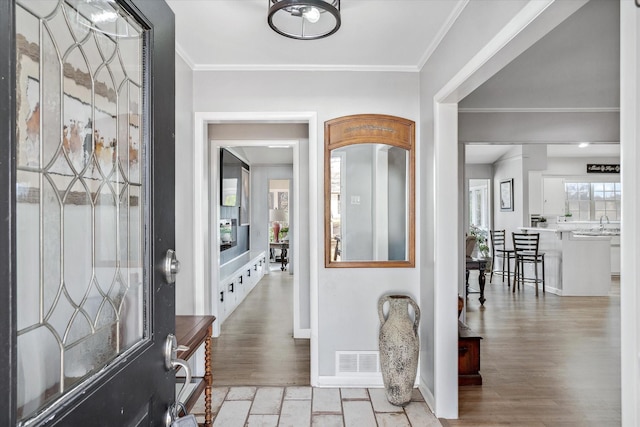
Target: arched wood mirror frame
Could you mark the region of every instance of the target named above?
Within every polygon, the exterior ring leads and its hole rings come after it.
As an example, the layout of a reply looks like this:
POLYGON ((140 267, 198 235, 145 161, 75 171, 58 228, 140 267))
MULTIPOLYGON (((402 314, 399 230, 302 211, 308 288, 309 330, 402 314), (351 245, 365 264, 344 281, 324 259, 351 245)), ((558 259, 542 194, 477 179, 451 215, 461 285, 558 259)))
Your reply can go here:
MULTIPOLYGON (((362 114, 340 117, 325 122, 324 181, 325 190, 324 195, 325 217, 325 267, 336 268, 404 268, 415 267, 415 122, 395 116, 372 114, 362 114), (336 255, 336 248, 340 246, 333 235, 331 203, 332 199, 332 175, 331 171, 332 151, 359 144, 381 144, 406 150, 407 161, 405 186, 406 196, 406 221, 405 234, 406 250, 404 259, 378 260, 373 259, 369 260, 340 260, 336 255)), ((354 203, 352 199, 351 204, 360 202, 359 197, 354 203)))

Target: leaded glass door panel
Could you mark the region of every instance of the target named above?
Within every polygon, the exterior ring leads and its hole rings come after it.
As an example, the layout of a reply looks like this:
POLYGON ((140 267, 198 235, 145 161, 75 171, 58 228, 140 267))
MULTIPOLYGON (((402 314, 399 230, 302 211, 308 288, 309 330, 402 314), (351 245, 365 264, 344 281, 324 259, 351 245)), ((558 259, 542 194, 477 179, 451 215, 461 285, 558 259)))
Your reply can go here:
POLYGON ((10 208, 15 226, 11 278, 13 292, 12 345, 12 425, 160 425, 174 394, 174 376, 164 368, 162 349, 166 336, 174 330, 174 291, 157 267, 174 242, 173 171, 174 59, 173 16, 164 2, 153 0, 17 0, 11 4, 15 18, 14 60, 15 71, 14 136, 11 146, 15 162, 10 208))

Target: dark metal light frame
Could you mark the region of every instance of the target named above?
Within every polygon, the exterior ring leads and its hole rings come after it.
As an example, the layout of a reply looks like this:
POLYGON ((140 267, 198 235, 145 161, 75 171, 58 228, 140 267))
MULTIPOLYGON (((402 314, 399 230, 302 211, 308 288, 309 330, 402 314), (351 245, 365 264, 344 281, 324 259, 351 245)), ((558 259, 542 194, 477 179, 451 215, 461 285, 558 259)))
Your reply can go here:
POLYGON ((268 0, 269 7, 268 16, 268 24, 277 33, 290 38, 301 40, 314 40, 323 38, 333 34, 341 27, 340 4, 340 0, 327 1, 321 0, 268 0), (303 7, 313 7, 319 9, 321 14, 328 13, 334 17, 335 21, 335 26, 330 30, 319 34, 305 35, 304 30, 304 17, 300 14, 301 24, 301 28, 300 32, 288 32, 279 28, 274 24, 273 19, 274 15, 279 12, 288 13, 295 16, 292 12, 298 10, 303 7))

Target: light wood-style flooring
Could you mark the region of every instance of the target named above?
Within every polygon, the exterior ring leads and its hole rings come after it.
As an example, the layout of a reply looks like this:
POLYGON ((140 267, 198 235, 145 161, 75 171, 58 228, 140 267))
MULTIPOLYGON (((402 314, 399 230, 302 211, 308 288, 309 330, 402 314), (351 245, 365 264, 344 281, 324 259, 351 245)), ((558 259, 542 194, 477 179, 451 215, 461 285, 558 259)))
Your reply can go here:
POLYGON ((293 310, 292 306, 293 294, 293 276, 286 271, 282 272, 277 268, 263 278, 223 324, 220 337, 212 339, 213 377, 213 386, 308 386, 310 382, 310 341, 306 339, 293 339, 293 310))
MULTIPOLYGON (((481 348, 481 369, 484 385, 459 387, 459 420, 440 420, 444 426, 503 426, 560 427, 617 426, 621 425, 620 380, 620 308, 619 281, 615 280, 612 292, 609 297, 561 297, 548 293, 536 297, 532 287, 513 293, 494 276, 494 284, 487 284, 485 307, 480 306, 477 293, 468 298, 467 324, 483 336, 481 348)), ((213 362, 214 386, 268 386, 309 385, 309 341, 292 339, 292 276, 278 271, 266 276, 223 325, 221 337, 213 339, 213 362)))
POLYGON ((494 276, 494 284, 487 286, 485 307, 480 306, 477 294, 471 294, 468 299, 467 324, 484 337, 481 343, 481 371, 484 385, 459 387, 459 420, 441 420, 444 426, 537 426, 558 427, 617 426, 621 425, 620 311, 619 280, 614 280, 612 291, 608 297, 561 297, 548 293, 536 297, 532 286, 513 293, 494 276))

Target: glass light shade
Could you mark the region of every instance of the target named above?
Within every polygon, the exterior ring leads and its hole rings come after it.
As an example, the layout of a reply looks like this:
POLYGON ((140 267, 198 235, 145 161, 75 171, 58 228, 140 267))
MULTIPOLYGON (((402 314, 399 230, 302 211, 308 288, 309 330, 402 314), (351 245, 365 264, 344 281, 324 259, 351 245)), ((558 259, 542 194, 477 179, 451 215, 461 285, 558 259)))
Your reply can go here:
POLYGON ((282 35, 290 38, 304 40, 312 40, 326 37, 334 33, 339 29, 341 24, 340 9, 340 0, 268 0, 269 4, 268 21, 269 25, 273 30, 282 35))

